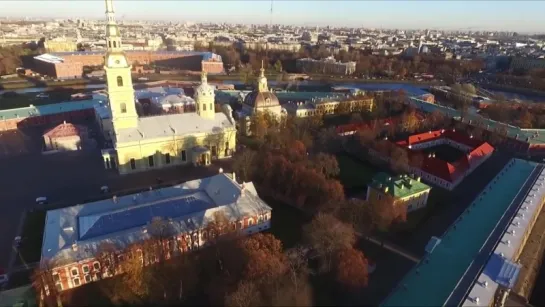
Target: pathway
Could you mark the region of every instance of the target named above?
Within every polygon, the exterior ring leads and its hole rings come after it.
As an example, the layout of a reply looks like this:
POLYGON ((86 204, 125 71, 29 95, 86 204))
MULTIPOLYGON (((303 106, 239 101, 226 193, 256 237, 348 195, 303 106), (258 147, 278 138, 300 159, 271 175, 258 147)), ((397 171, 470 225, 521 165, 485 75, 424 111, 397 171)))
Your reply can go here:
POLYGON ((360 233, 356 233, 359 237, 364 238, 364 239, 381 247, 397 254, 413 262, 417 263, 421 260, 418 257, 398 246, 392 243, 381 240, 376 238, 372 236, 364 236, 364 235, 360 233))

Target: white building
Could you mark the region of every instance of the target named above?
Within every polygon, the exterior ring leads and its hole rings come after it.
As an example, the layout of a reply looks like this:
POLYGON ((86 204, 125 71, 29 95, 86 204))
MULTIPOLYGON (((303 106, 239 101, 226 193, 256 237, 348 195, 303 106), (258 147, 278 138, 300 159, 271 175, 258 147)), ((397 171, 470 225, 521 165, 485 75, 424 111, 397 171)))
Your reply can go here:
POLYGON ((109 276, 96 257, 104 244, 115 247, 121 258, 123 249, 152 238, 153 230, 151 222, 159 216, 169 228, 167 253, 169 258, 207 245, 210 238, 218 236, 210 226, 215 220, 217 213, 221 213, 231 225, 233 230, 237 230, 242 234, 250 234, 269 229, 272 209, 259 197, 252 183, 237 184, 234 174, 221 173, 211 177, 186 182, 180 185, 97 201, 65 208, 47 211, 41 256, 42 265, 48 265, 57 288, 61 291, 104 278, 109 276))

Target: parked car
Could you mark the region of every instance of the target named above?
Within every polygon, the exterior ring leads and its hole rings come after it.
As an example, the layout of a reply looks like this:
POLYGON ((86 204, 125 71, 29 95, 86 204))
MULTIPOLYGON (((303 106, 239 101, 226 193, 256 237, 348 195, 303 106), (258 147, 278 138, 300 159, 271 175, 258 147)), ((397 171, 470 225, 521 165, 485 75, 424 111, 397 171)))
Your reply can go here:
POLYGON ((40 205, 43 205, 48 203, 47 197, 39 197, 37 198, 36 199, 36 203, 40 205))

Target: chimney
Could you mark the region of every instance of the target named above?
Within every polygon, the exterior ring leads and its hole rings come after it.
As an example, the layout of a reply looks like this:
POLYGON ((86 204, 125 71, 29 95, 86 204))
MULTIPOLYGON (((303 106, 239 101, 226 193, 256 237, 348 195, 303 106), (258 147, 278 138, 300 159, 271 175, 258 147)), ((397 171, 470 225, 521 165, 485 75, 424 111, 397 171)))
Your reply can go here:
POLYGON ((78 249, 77 242, 76 240, 72 245, 72 250, 75 252, 77 252, 78 249))
POLYGON ((115 194, 112 198, 112 201, 115 203, 117 203, 117 197, 115 194))
POLYGON ((415 179, 419 182, 421 181, 421 177, 419 176, 415 179))
POLYGON ((66 121, 64 119, 63 124, 64 125, 66 125, 66 121))
POLYGON ((221 174, 222 172, 223 174, 223 168, 219 168, 218 172, 221 174))
POLYGON ((384 193, 387 193, 388 191, 388 187, 384 187, 384 193))

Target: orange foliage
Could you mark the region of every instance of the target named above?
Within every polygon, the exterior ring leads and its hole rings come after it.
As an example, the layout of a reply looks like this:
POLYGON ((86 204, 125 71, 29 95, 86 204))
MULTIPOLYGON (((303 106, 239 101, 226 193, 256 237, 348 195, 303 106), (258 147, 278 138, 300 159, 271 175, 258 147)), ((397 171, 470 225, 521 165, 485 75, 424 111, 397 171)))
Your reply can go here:
POLYGON ((337 258, 336 277, 338 282, 352 290, 355 291, 367 286, 368 282, 368 262, 363 253, 360 251, 353 248, 346 248, 338 253, 337 258))

